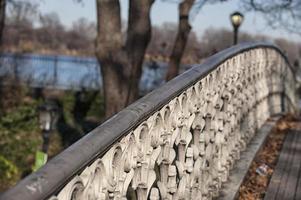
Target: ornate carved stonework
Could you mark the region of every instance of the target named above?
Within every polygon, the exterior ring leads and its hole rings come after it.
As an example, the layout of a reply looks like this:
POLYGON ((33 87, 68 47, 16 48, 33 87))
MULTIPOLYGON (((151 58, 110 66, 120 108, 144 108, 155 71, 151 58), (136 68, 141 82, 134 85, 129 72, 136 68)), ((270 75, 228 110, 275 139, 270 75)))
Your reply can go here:
POLYGON ((267 48, 257 48, 239 54, 227 60, 214 70, 180 94, 150 116, 109 149, 103 156, 96 159, 80 173, 73 177, 51 200, 81 200, 135 199, 144 200, 149 199, 153 200, 164 199, 168 200, 185 199, 211 199, 219 195, 219 190, 229 175, 229 171, 233 166, 236 160, 240 158, 240 152, 245 149, 249 142, 256 133, 257 129, 272 115, 284 111, 293 111, 296 102, 294 98, 294 76, 284 59, 276 50, 267 48))

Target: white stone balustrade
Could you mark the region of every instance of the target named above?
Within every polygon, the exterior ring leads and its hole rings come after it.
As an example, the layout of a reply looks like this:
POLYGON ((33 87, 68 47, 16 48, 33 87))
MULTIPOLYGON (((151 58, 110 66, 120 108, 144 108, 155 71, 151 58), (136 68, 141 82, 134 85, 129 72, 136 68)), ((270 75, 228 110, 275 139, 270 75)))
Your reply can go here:
POLYGON ((283 112, 293 112, 296 106, 294 75, 285 60, 275 49, 267 48, 256 48, 238 54, 226 60, 203 78, 196 82, 166 104, 133 129, 118 142, 113 145, 104 155, 96 159, 80 173, 75 176, 55 195, 49 199, 54 200, 81 200, 134 199, 144 200, 148 199, 155 200, 162 199, 166 200, 187 199, 211 199, 219 195, 219 190, 229 175, 229 171, 240 157, 240 152, 245 149, 249 142, 254 136, 258 128, 272 115, 283 112))
POLYGON ((257 130, 261 127, 270 116, 280 113, 295 112, 297 103, 295 95, 295 83, 294 72, 284 56, 278 48, 270 44, 262 43, 249 43, 235 46, 211 57, 201 65, 198 65, 134 103, 104 123, 73 145, 51 160, 42 168, 23 180, 10 190, 0 195, 0 200, 120 200, 128 199, 151 200, 211 199, 219 195, 219 191, 228 178, 235 163, 240 158, 240 154, 256 134, 257 130))

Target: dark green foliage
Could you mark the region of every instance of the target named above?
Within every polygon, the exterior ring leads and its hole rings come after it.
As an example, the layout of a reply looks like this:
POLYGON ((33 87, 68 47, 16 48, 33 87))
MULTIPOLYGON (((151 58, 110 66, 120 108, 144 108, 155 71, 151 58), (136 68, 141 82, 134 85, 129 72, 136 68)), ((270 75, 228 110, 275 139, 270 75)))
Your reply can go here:
MULTIPOLYGON (((42 142, 41 130, 39 129, 37 107, 42 103, 40 99, 36 100, 30 97, 23 92, 19 92, 18 102, 13 104, 5 104, 10 105, 0 117, 0 188, 0 192, 8 188, 25 176, 31 173, 31 171, 34 161, 35 152, 41 148, 42 142)), ((65 91, 55 98, 59 108, 59 118, 56 130, 50 135, 50 144, 48 153, 50 158, 54 156, 62 150, 70 145, 96 126, 99 125, 103 118, 104 111, 103 100, 102 96, 98 93, 87 91, 84 94, 83 101, 76 102, 76 93, 71 91, 65 91), (85 107, 85 112, 80 120, 76 120, 75 117, 82 113, 75 115, 75 111, 80 111, 75 109, 76 104, 88 103, 90 105, 80 105, 85 107)))
POLYGON ((91 105, 90 109, 87 115, 89 117, 93 117, 99 119, 103 119, 105 113, 104 106, 104 99, 102 95, 98 93, 98 94, 95 99, 91 105))
POLYGON ((23 103, 17 107, 10 110, 11 111, 0 118, 0 175, 1 173, 0 180, 1 184, 0 189, 1 190, 5 189, 12 184, 18 179, 30 171, 34 158, 34 154, 41 144, 41 140, 40 133, 38 127, 36 111, 36 106, 37 102, 33 101, 29 103, 23 103))
POLYGON ((57 125, 57 130, 61 136, 63 147, 67 147, 76 141, 84 135, 100 124, 103 118, 104 114, 104 109, 103 98, 98 92, 92 91, 86 91, 82 91, 72 92, 70 91, 65 93, 58 101, 59 111, 59 115, 57 125))
POLYGON ((18 170, 16 166, 13 163, 2 156, 0 154, 0 182, 1 182, 0 186, 0 190, 2 190, 9 185, 13 184, 16 180, 16 175, 18 174, 18 170))

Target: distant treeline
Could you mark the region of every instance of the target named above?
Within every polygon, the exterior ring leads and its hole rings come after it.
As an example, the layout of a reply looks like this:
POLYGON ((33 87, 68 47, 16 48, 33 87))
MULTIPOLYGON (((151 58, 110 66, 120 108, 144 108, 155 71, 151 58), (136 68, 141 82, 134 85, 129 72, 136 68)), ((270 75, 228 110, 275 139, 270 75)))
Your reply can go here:
MULTIPOLYGON (((9 9, 6 18, 6 25, 4 31, 3 50, 7 52, 33 53, 46 54, 54 54, 84 56, 94 56, 94 40, 96 36, 96 26, 95 22, 91 22, 84 18, 80 18, 69 27, 62 24, 59 17, 56 12, 41 14, 38 10, 38 6, 28 4, 27 6, 22 7, 13 7, 9 9)), ((221 50, 231 46, 233 42, 232 30, 222 29, 216 29, 210 28, 204 32, 203 37, 198 37, 196 32, 191 31, 182 61, 183 64, 200 62, 203 59, 221 50)), ((146 56, 146 60, 154 60, 167 61, 172 49, 177 30, 177 25, 173 23, 167 23, 153 27, 152 39, 149 45, 146 56)), ((289 58, 292 62, 301 57, 301 45, 282 38, 275 39, 262 35, 253 35, 246 33, 239 33, 239 42, 248 41, 257 41, 268 40, 274 42, 287 52, 289 58)), ((127 25, 123 22, 124 27, 127 25)))

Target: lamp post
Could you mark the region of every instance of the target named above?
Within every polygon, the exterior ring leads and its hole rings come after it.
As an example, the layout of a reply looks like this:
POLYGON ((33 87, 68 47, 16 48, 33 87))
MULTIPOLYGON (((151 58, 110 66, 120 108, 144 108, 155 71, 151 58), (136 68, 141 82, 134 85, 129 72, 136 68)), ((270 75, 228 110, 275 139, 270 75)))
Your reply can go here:
POLYGON ((244 17, 243 14, 242 14, 239 12, 235 12, 230 15, 230 19, 234 29, 234 32, 233 45, 237 44, 238 32, 238 30, 240 26, 243 21, 244 17))
POLYGON ((57 107, 49 102, 45 102, 47 103, 43 104, 38 107, 39 119, 39 124, 42 131, 43 143, 42 147, 42 151, 46 154, 47 154, 49 143, 50 135, 56 121, 57 115, 57 107))

